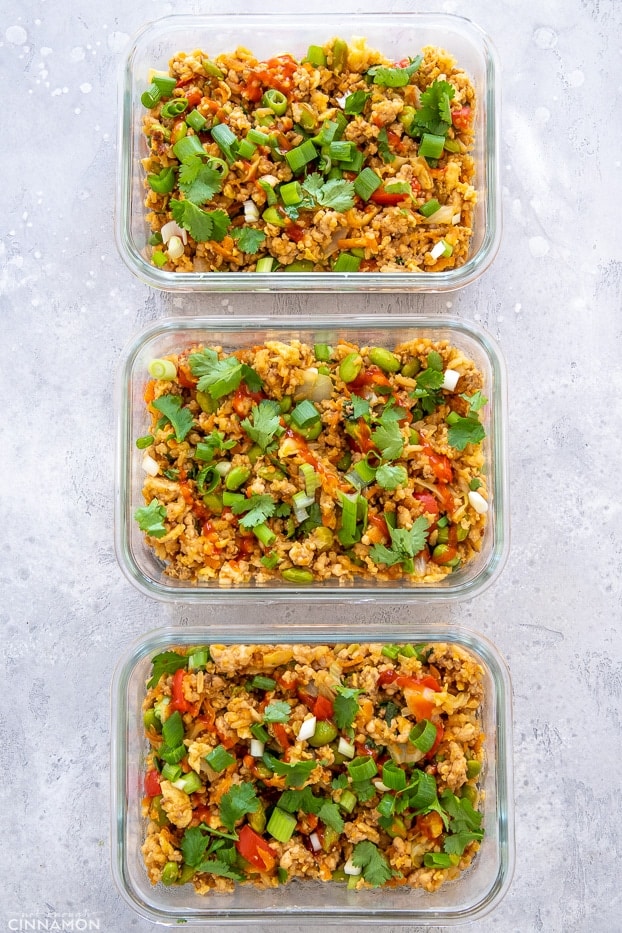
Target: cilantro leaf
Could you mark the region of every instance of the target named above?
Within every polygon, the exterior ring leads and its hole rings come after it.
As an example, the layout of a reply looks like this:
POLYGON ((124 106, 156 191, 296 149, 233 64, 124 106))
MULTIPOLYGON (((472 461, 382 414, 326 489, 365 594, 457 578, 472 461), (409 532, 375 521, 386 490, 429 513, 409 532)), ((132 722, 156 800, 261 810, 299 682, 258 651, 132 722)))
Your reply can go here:
POLYGON ((399 551, 390 549, 386 545, 376 544, 370 549, 370 556, 375 563, 379 564, 383 564, 389 567, 397 563, 401 563, 404 557, 399 551))
POLYGON ((205 436, 203 440, 197 448, 196 457, 200 460, 209 462, 213 461, 217 455, 225 452, 236 446, 237 441, 235 439, 225 440, 225 436, 221 431, 214 430, 205 436))
POLYGON ((207 392, 215 401, 238 388, 243 376, 243 364, 233 356, 227 357, 221 360, 213 350, 205 349, 189 356, 188 363, 193 374, 200 377, 197 386, 198 391, 207 392))
POLYGON ((343 213, 353 207, 355 200, 355 191, 353 182, 342 179, 330 179, 322 188, 318 196, 318 202, 320 206, 332 209, 343 213))
POLYGON ((245 875, 220 859, 212 859, 201 862, 196 868, 196 871, 208 873, 213 875, 225 877, 237 881, 242 881, 245 875))
POLYGON ((228 214, 220 209, 209 212, 205 211, 189 200, 182 200, 170 199, 170 208, 174 219, 180 226, 189 231, 192 237, 198 242, 214 241, 219 242, 224 238, 230 225, 230 220, 228 214))
POLYGON ((331 782, 331 786, 334 790, 347 788, 349 783, 347 774, 343 773, 334 778, 331 782))
POLYGON ((383 127, 378 136, 378 151, 382 159, 385 164, 393 162, 395 159, 395 154, 390 150, 386 127, 383 127))
POLYGON ((162 413, 174 428, 176 439, 178 443, 182 442, 192 427, 194 419, 188 408, 182 406, 182 400, 180 396, 176 395, 162 395, 151 403, 153 407, 162 413))
POLYGON ((343 832, 345 824, 338 807, 334 802, 326 801, 322 804, 318 813, 319 819, 326 825, 330 827, 339 833, 343 832))
POLYGON ((362 417, 367 417, 370 413, 370 406, 369 401, 353 393, 350 400, 352 404, 353 412, 353 418, 357 420, 362 417))
POLYGON ((455 90, 449 82, 442 80, 436 80, 421 95, 421 107, 415 112, 412 123, 412 129, 416 128, 424 132, 428 132, 435 135, 445 135, 451 124, 450 100, 455 96, 455 90))
POLYGON ((258 392, 262 389, 263 383, 257 372, 251 367, 246 364, 242 364, 242 380, 244 381, 251 392, 258 392))
POLYGON ((247 814, 256 812, 260 805, 254 785, 248 782, 243 783, 232 786, 230 790, 221 797, 220 804, 220 818, 223 825, 233 832, 237 821, 247 814))
POLYGON ((346 96, 344 104, 344 113, 353 115, 362 113, 367 102, 371 95, 372 94, 360 89, 346 96))
POLYGON ((272 702, 265 707, 263 715, 264 719, 264 722, 273 723, 287 723, 291 714, 291 707, 286 701, 278 700, 273 702, 272 702))
POLYGON ((384 458, 388 460, 398 459, 402 455, 404 443, 398 423, 394 420, 386 419, 383 423, 382 419, 377 429, 373 432, 371 436, 374 443, 381 451, 384 458))
POLYGON ((377 65, 368 69, 367 74, 372 77, 375 84, 388 87, 402 87, 408 84, 412 75, 417 71, 423 60, 423 55, 419 55, 415 58, 409 60, 409 65, 405 67, 389 67, 377 65))
POLYGON ((416 377, 416 384, 418 388, 429 390, 434 390, 438 389, 443 385, 444 379, 444 375, 442 371, 436 370, 431 368, 427 368, 420 372, 416 377))
POLYGON ((357 867, 361 867, 364 880, 374 887, 378 887, 384 884, 391 878, 393 873, 386 858, 373 843, 368 840, 365 840, 356 844, 352 854, 352 863, 357 867))
POLYGON ((308 780, 311 773, 317 765, 316 760, 307 760, 296 762, 289 764, 278 759, 273 759, 273 766, 276 773, 286 777, 286 787, 300 787, 308 780))
POLYGON ((197 154, 191 157, 179 167, 179 188, 185 195, 186 199, 198 205, 210 200, 221 190, 222 182, 222 177, 218 172, 206 165, 201 156, 197 154))
POLYGON ((391 566, 411 559, 424 548, 427 538, 429 525, 425 516, 419 516, 410 529, 392 528, 390 524, 388 526, 391 537, 391 549, 383 545, 374 545, 370 551, 370 557, 377 563, 381 563, 391 566))
POLYGON ((248 226, 244 226, 239 228, 232 228, 231 235, 236 242, 241 251, 250 254, 255 254, 264 243, 267 235, 262 231, 248 226))
POLYGON ((378 793, 375 787, 372 783, 370 779, 359 781, 353 781, 351 786, 353 791, 356 795, 360 803, 364 803, 370 800, 378 793))
POLYGON ((163 675, 173 673, 179 669, 187 667, 189 658, 172 651, 168 651, 156 655, 152 660, 152 675, 147 684, 148 689, 155 687, 163 675))
POLYGON ((324 184, 324 179, 317 171, 307 176, 302 185, 303 190, 309 194, 311 198, 316 199, 324 184))
POLYGON ((457 421, 450 425, 448 432, 448 440, 449 444, 459 450, 464 450, 468 443, 478 443, 482 441, 486 435, 485 429, 476 417, 459 417, 457 421))
POLYGON ((148 506, 137 508, 134 514, 134 518, 138 523, 140 530, 153 537, 160 538, 164 536, 167 532, 164 522, 166 515, 166 507, 159 502, 157 498, 153 498, 148 506))
POLYGON ((270 495, 253 495, 241 503, 232 505, 231 508, 234 514, 239 514, 246 513, 239 523, 242 527, 249 529, 263 523, 268 518, 274 514, 276 508, 276 504, 270 495))
POLYGON ((334 720, 339 729, 345 729, 351 726, 359 709, 357 698, 363 691, 358 689, 341 686, 336 686, 336 695, 333 702, 334 714, 334 720))
POLYGON ((386 490, 394 490, 401 486, 405 485, 408 479, 408 474, 406 469, 402 466, 398 465, 383 464, 376 470, 376 481, 380 486, 386 490))
POLYGON ((184 859, 185 864, 192 868, 196 868, 200 864, 211 841, 210 837, 203 834, 202 830, 197 826, 185 830, 180 846, 184 859))
POLYGON ((296 790, 292 789, 284 791, 278 802, 279 807, 289 813, 294 813, 300 811, 310 814, 319 814, 324 802, 319 797, 315 797, 310 786, 307 786, 300 790, 296 790))
POLYGON ((280 422, 281 413, 278 403, 270 400, 264 400, 252 408, 250 415, 241 422, 241 427, 252 440, 259 445, 264 452, 276 437, 283 433, 284 429, 280 422))
POLYGON ((471 397, 465 393, 461 393, 461 397, 469 403, 469 410, 472 412, 478 412, 489 400, 483 395, 481 391, 477 391, 471 397))
POLYGON ((474 841, 480 841, 483 837, 483 831, 474 832, 463 830, 457 833, 446 836, 443 845, 444 851, 449 854, 462 855, 468 844, 474 841))

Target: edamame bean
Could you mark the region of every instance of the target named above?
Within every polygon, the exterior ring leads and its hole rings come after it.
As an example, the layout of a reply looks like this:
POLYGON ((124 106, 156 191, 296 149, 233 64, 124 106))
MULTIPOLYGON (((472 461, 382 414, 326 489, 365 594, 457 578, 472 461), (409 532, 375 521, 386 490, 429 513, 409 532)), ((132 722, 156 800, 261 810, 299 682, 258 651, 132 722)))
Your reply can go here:
POLYGON ((230 491, 234 491, 240 488, 248 479, 250 475, 250 470, 245 467, 237 466, 230 470, 226 477, 225 482, 226 489, 230 491))
POLYGON ((161 880, 164 885, 169 886, 173 884, 177 881, 179 873, 177 862, 168 861, 165 865, 162 871, 161 880))
POLYGON ((308 584, 313 582, 314 578, 313 573, 310 571, 298 568, 288 568, 282 572, 283 578, 289 582, 300 584, 308 584))
POLYGON ((370 350, 369 354, 369 358, 372 363, 380 368, 384 371, 394 373, 399 371, 401 364, 399 358, 388 349, 377 347, 370 350))
POLYGON ((343 359, 339 367, 339 376, 344 383, 349 383, 355 380, 361 371, 363 361, 360 355, 356 352, 352 352, 343 359))

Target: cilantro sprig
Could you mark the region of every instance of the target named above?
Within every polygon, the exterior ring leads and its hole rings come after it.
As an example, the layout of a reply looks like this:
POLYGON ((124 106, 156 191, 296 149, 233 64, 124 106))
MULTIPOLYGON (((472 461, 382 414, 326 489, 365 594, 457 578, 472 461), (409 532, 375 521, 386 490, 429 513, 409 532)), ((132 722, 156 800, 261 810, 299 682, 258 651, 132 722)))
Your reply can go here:
POLYGON ((245 528, 250 529, 265 522, 267 518, 272 517, 276 510, 276 504, 270 495, 264 494, 252 496, 239 503, 234 503, 231 507, 233 513, 237 515, 245 513, 243 518, 240 519, 239 524, 245 528))
POLYGON ((372 79, 374 84, 387 87, 401 87, 405 86, 409 83, 412 76, 419 68, 423 60, 423 55, 418 55, 413 59, 409 59, 409 64, 404 67, 390 67, 379 65, 372 66, 366 73, 372 79))
POLYGON ((415 521, 410 529, 393 528, 390 523, 387 523, 391 539, 391 548, 381 544, 374 545, 370 551, 370 557, 376 563, 383 564, 390 567, 396 564, 401 564, 405 572, 410 573, 414 571, 413 559, 425 546, 428 535, 429 524, 425 516, 420 516, 415 521))
POLYGON ((236 242, 238 247, 242 252, 250 254, 256 253, 266 240, 266 236, 265 232, 249 226, 243 226, 243 227, 231 229, 231 235, 236 242))
POLYGON ((426 132, 434 135, 445 136, 452 123, 450 102, 455 95, 455 89, 450 83, 444 80, 435 80, 421 95, 421 107, 415 111, 410 132, 426 132))
POLYGON ((334 720, 339 729, 344 730, 350 728, 359 709, 357 698, 363 691, 359 689, 347 687, 339 685, 335 689, 336 694, 333 701, 334 716, 334 720))
POLYGON ((169 394, 160 396, 152 402, 152 407, 161 412, 162 414, 173 427, 175 431, 175 436, 178 443, 182 442, 192 427, 194 420, 192 414, 187 407, 182 407, 182 398, 178 395, 169 394))
POLYGON ((357 867, 361 868, 364 880, 373 887, 378 887, 386 883, 392 877, 393 872, 386 858, 373 842, 365 840, 356 844, 352 854, 352 863, 357 867))
POLYGON ((186 199, 182 200, 170 199, 170 208, 174 219, 180 227, 186 229, 197 242, 222 241, 227 233, 230 225, 229 215, 224 210, 205 211, 190 200, 186 199))
POLYGON ((448 432, 448 440, 449 444, 459 450, 463 450, 470 443, 479 443, 486 437, 486 430, 479 420, 479 412, 486 403, 488 399, 478 391, 472 397, 462 393, 461 397, 469 403, 469 411, 466 417, 460 416, 456 417, 449 427, 448 432))
POLYGON ((275 439, 285 431, 280 422, 280 411, 278 403, 270 400, 263 400, 259 405, 253 406, 250 415, 241 422, 241 427, 250 438, 261 447, 264 452, 272 446, 275 439))
POLYGON ((196 205, 200 205, 210 200, 222 189, 222 175, 206 164, 201 156, 197 154, 189 157, 180 167, 178 178, 179 188, 184 194, 187 200, 196 205))
POLYGON ((181 668, 186 668, 188 664, 188 657, 172 651, 166 651, 155 656, 152 660, 152 675, 147 684, 148 689, 155 687, 163 675, 173 673, 181 668))
POLYGON ((230 790, 221 797, 219 810, 221 823, 233 833, 236 822, 249 813, 254 813, 259 809, 260 803, 257 797, 255 786, 248 781, 232 786, 230 790))
POLYGON ((188 357, 188 364, 193 375, 199 378, 197 385, 197 389, 202 392, 207 392, 215 401, 236 390, 243 379, 252 391, 258 391, 262 384, 258 375, 253 369, 232 356, 220 359, 215 351, 209 348, 204 348, 188 357))
POLYGON ((167 532, 164 523, 166 516, 166 507, 160 503, 158 499, 154 497, 148 505, 137 509, 134 514, 134 518, 138 523, 140 530, 153 537, 159 538, 164 536, 167 532))
POLYGON ((302 184, 303 189, 310 199, 310 205, 302 202, 301 207, 315 205, 340 212, 344 212, 353 207, 355 200, 354 183, 343 179, 333 179, 326 181, 318 172, 309 175, 302 184))

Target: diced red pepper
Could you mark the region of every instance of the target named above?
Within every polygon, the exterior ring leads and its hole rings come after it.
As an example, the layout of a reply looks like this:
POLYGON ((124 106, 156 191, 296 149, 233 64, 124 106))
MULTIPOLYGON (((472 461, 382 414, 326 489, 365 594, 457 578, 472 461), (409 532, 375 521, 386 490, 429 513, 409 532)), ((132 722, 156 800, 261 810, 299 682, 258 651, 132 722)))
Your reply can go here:
POLYGON ((377 204, 385 206, 394 206, 400 203, 409 197, 409 194, 404 192, 387 192, 382 189, 378 189, 371 195, 370 200, 377 204))
POLYGON ((305 230, 299 225, 293 222, 286 225, 285 232, 289 239, 290 239, 297 243, 303 239, 305 235, 305 230))
POLYGON ((471 106, 463 106, 458 108, 452 109, 451 114, 453 126, 462 131, 469 129, 472 121, 472 116, 473 112, 471 106))
POLYGON ((369 514, 368 519, 368 524, 378 529, 386 540, 390 540, 390 534, 386 520, 383 515, 373 514, 369 514))
POLYGON ((279 723, 273 723, 273 731, 274 735, 282 749, 284 750, 290 747, 291 743, 288 733, 283 724, 279 723))
POLYGON ((377 685, 380 687, 393 683, 396 679, 398 675, 395 670, 391 668, 381 672, 377 681, 377 685))
POLYGON ((361 372, 349 385, 349 389, 356 394, 356 390, 369 386, 376 386, 391 387, 391 383, 383 371, 377 365, 372 365, 361 372))
POLYGON ((453 478, 453 470, 449 458, 445 455, 436 453, 424 438, 420 438, 420 443, 423 448, 424 452, 428 458, 430 465, 437 479, 446 483, 451 482, 453 478))
POLYGON ((313 714, 318 721, 330 720, 333 717, 334 713, 333 703, 327 698, 322 695, 318 696, 313 708, 313 714))
POLYGON ((183 691, 183 682, 185 674, 185 668, 179 668, 173 676, 172 689, 172 701, 169 708, 173 711, 178 711, 183 714, 189 710, 189 704, 185 697, 183 691))
POLYGON ((269 872, 273 870, 276 864, 276 854, 266 841, 247 824, 240 829, 238 835, 238 839, 235 844, 237 850, 241 856, 255 868, 261 872, 269 872))
POLYGON ((195 388, 198 381, 192 374, 186 362, 179 362, 177 369, 177 380, 180 385, 185 388, 195 388))
POLYGON ((422 503, 425 512, 434 515, 439 515, 439 506, 436 498, 431 492, 422 492, 420 493, 416 493, 413 497, 422 503))
POLYGON ((146 796, 153 797, 161 794, 160 775, 156 769, 152 769, 146 773, 144 781, 144 791, 146 796))
POLYGON ((201 102, 202 96, 202 92, 198 88, 193 90, 186 94, 186 98, 188 102, 189 107, 195 107, 201 102))
POLYGON ((251 392, 245 382, 241 382, 234 394, 232 401, 232 405, 234 410, 239 417, 244 418, 248 416, 253 405, 257 403, 265 397, 263 392, 251 392))

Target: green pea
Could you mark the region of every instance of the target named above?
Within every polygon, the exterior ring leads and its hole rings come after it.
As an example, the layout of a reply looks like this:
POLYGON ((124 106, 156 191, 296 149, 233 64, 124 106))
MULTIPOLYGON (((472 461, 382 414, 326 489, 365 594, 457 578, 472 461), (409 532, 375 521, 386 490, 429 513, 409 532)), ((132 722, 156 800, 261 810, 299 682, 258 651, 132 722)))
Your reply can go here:
POLYGON ((477 801, 478 797, 478 793, 476 787, 471 784, 465 784, 462 788, 460 794, 461 798, 466 799, 474 806, 477 801))
POLYGON ((310 571, 298 568, 287 568, 282 573, 283 578, 289 582, 300 584, 308 584, 314 582, 314 574, 310 571))
POLYGON ((457 541, 460 542, 464 541, 468 536, 470 528, 466 525, 459 524, 457 527, 457 541))
POLYGON ((419 372, 421 368, 421 364, 419 360, 414 358, 403 365, 402 370, 402 375, 408 378, 412 378, 419 372))
POLYGON ((453 549, 443 542, 435 546, 432 553, 433 559, 438 563, 451 565, 453 549))
POLYGON ((169 886, 173 884, 177 881, 179 873, 177 862, 168 861, 165 865, 162 871, 161 880, 164 885, 169 886))
POLYGON ((437 531, 437 544, 447 544, 449 540, 449 529, 446 527, 439 527, 437 531))
POLYGON ((308 742, 311 746, 317 748, 328 744, 334 740, 338 733, 337 727, 332 723, 328 721, 318 721, 316 725, 315 730, 308 742))
POLYGON ((352 352, 343 359, 339 367, 339 376, 344 383, 349 383, 354 381, 360 373, 363 363, 361 356, 356 352, 352 352))
POLYGON ((370 350, 369 354, 369 358, 372 363, 386 372, 394 373, 400 370, 401 364, 399 358, 394 354, 385 348, 377 347, 370 350))
POLYGON ((250 476, 250 470, 245 467, 238 466, 231 469, 227 475, 225 481, 226 490, 233 491, 238 489, 247 481, 250 476))

